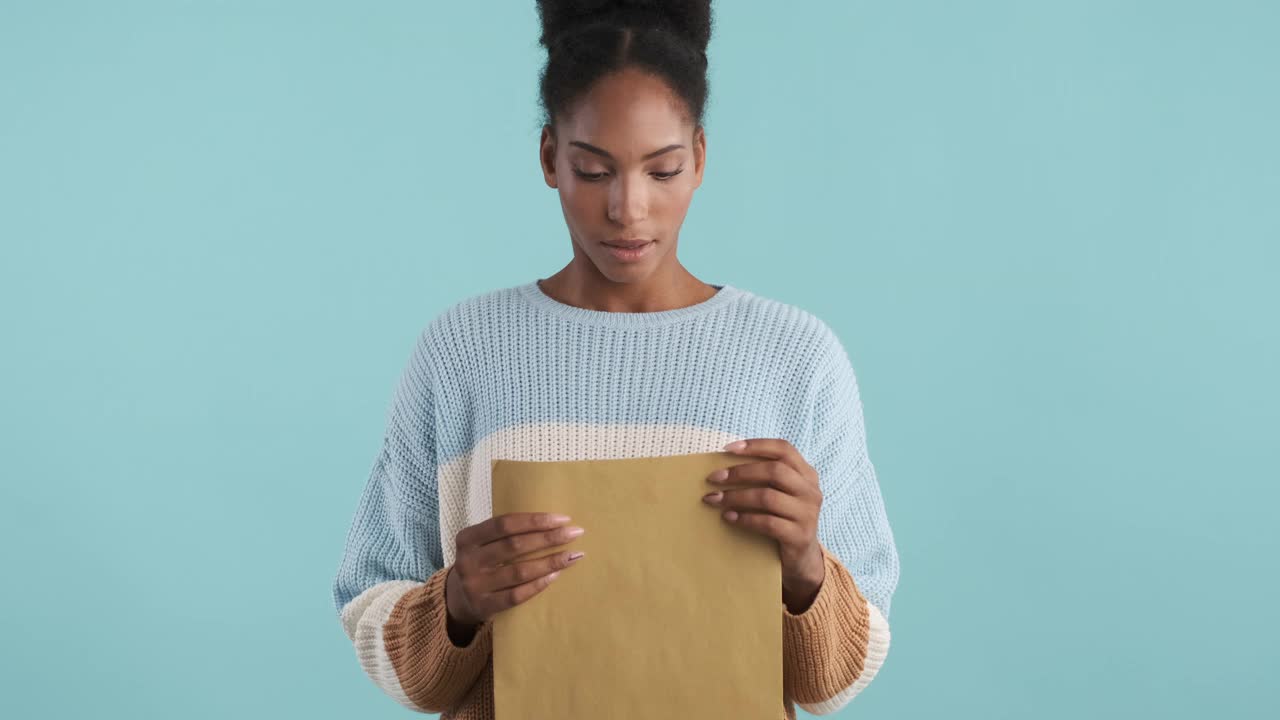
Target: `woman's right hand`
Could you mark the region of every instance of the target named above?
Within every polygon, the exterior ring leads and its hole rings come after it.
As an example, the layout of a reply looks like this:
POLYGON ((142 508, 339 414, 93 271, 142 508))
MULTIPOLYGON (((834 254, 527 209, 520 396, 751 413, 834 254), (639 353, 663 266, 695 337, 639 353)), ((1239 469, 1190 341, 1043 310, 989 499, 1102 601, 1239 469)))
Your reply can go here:
POLYGON ((526 601, 546 588, 559 574, 561 570, 578 561, 585 553, 567 551, 505 565, 518 556, 567 543, 585 532, 582 528, 565 526, 570 517, 547 513, 516 512, 504 514, 464 528, 456 536, 456 559, 446 579, 446 602, 449 621, 472 629, 502 611, 526 601))

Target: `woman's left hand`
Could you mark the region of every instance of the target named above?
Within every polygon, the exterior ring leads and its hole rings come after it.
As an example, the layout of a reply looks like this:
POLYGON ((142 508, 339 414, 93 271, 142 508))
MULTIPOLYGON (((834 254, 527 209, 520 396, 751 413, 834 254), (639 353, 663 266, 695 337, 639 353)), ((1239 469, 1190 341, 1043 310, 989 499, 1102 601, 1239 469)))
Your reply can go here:
POLYGON ((720 469, 706 478, 714 485, 746 485, 750 487, 713 492, 702 498, 707 503, 723 509, 722 517, 728 522, 776 539, 779 544, 784 602, 794 614, 807 609, 826 577, 821 547, 817 538, 818 518, 823 498, 817 472, 788 440, 774 438, 757 438, 737 441, 724 446, 725 451, 768 458, 720 469))

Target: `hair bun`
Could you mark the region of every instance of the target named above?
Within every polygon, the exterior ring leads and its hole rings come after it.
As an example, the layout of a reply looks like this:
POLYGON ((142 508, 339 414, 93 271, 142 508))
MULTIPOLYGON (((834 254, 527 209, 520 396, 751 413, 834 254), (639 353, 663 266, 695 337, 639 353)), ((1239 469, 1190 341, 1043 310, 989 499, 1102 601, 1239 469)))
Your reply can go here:
POLYGON ((664 27, 685 38, 700 52, 704 54, 711 35, 711 0, 536 0, 542 27, 539 43, 550 51, 558 36, 565 32, 586 24, 601 22, 637 27, 664 27))

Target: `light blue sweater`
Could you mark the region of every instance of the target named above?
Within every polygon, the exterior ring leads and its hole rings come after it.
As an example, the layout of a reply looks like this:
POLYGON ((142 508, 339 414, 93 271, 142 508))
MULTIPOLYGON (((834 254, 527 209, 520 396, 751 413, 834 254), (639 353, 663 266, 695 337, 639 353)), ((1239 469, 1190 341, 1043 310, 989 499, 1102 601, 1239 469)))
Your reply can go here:
MULTIPOLYGON (((808 311, 725 284, 712 297, 692 306, 659 312, 625 313, 590 310, 560 303, 532 281, 464 299, 441 312, 422 329, 387 410, 385 435, 359 501, 332 589, 335 608, 354 641, 361 622, 371 630, 388 618, 397 597, 453 563, 457 532, 491 517, 490 459, 547 460, 605 459, 719 451, 731 440, 762 437, 788 439, 817 471, 824 496, 818 527, 818 541, 847 568, 859 589, 886 627, 899 574, 898 555, 867 444, 858 385, 844 346, 828 326, 808 311)), ((364 641, 362 662, 380 684, 396 680, 376 632, 364 641)))

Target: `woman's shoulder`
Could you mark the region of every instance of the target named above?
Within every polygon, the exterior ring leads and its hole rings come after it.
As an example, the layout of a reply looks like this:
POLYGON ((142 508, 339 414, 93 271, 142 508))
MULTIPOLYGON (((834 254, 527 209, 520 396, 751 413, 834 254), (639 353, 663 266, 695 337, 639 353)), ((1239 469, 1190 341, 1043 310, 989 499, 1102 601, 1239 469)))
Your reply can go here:
POLYGON ((519 302, 516 295, 520 286, 511 286, 474 293, 452 301, 426 318, 420 327, 417 340, 420 350, 437 358, 465 351, 474 351, 487 335, 502 336, 507 330, 503 323, 518 322, 517 314, 508 311, 519 302))
POLYGON ((745 300, 740 306, 746 315, 749 323, 758 330, 772 335, 775 341, 799 346, 806 353, 827 353, 842 348, 839 338, 834 328, 815 312, 793 301, 785 301, 772 296, 738 288, 745 300))
POLYGON ((428 319, 423 328, 423 332, 439 332, 453 326, 471 326, 473 321, 477 316, 494 314, 494 312, 512 306, 520 286, 510 286, 473 293, 450 302, 428 319))
POLYGON ((451 365, 457 356, 476 349, 477 329, 495 329, 493 323, 486 320, 483 315, 492 315, 493 305, 504 301, 509 297, 510 287, 473 294, 451 302, 427 317, 419 327, 414 345, 412 361, 419 369, 445 367, 451 365))

